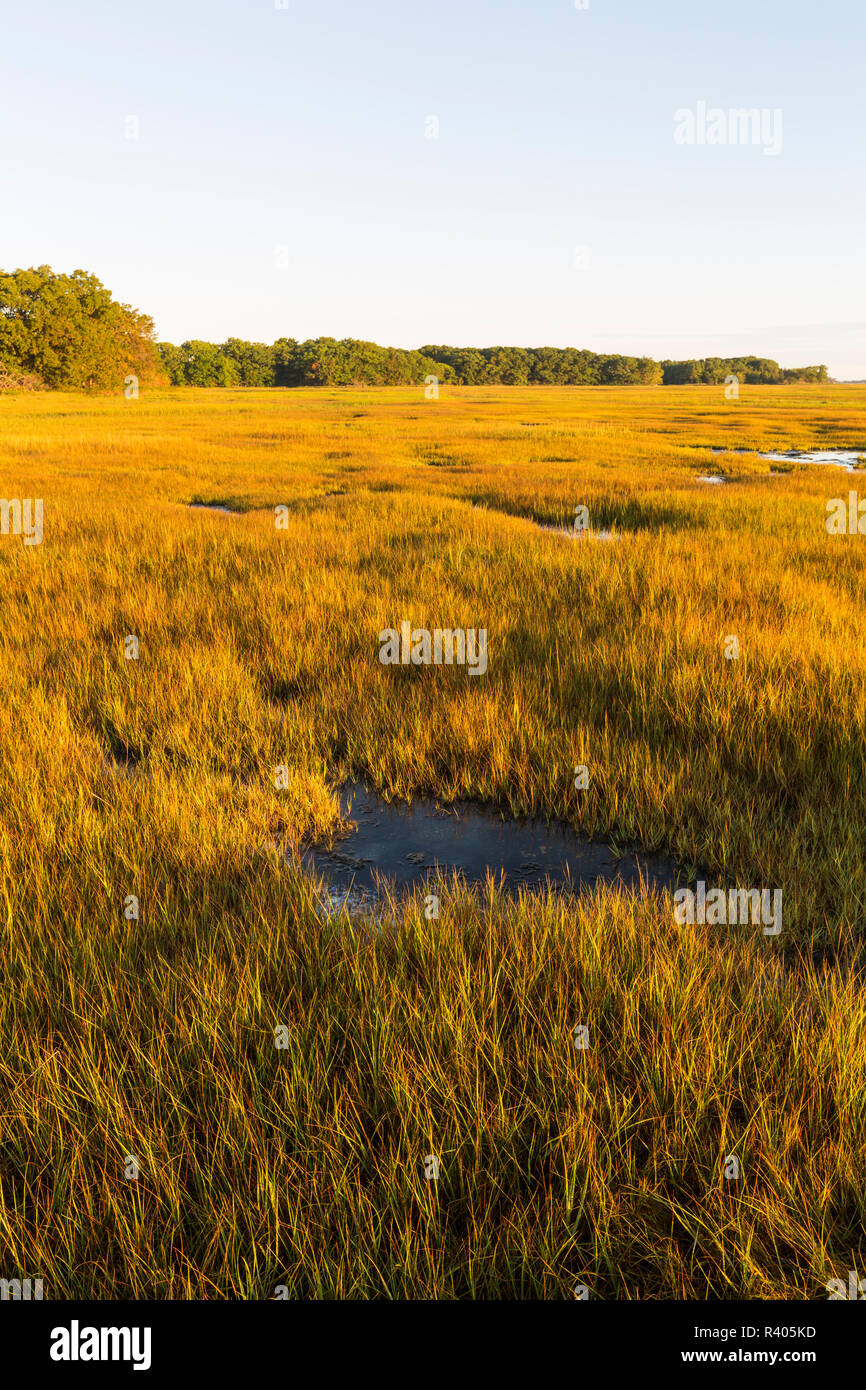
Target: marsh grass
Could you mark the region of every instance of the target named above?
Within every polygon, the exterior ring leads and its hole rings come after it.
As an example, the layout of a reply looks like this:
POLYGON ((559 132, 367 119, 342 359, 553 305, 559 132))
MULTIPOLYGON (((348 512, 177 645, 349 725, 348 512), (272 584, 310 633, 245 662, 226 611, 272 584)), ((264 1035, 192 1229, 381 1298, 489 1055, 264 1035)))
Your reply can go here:
POLYGON ((826 536, 824 503, 853 484, 825 467, 771 477, 766 462, 729 456, 737 488, 699 488, 707 447, 808 447, 855 438, 863 416, 862 389, 745 388, 736 407, 712 389, 455 390, 428 404, 415 391, 155 392, 135 402, 33 393, 2 400, 2 495, 45 498, 45 543, 0 537, 2 699, 0 781, 2 1052, 0 1056, 0 1275, 41 1274, 51 1297, 269 1297, 278 1283, 305 1297, 565 1297, 581 1281, 598 1297, 822 1297, 826 1278, 863 1265, 864 1040, 862 867, 866 858, 863 538, 826 536), (509 900, 443 883, 440 921, 425 920, 422 900, 392 901, 381 933, 346 915, 323 921, 317 890, 271 849, 339 829, 334 783, 351 772, 390 794, 480 798, 509 811, 561 816, 583 831, 666 851, 735 885, 784 889, 784 930, 776 943, 755 928, 675 927, 670 899, 616 893, 509 900), (416 626, 487 627, 490 670, 476 681, 460 668, 382 668, 377 633, 406 617, 416 626), (531 523, 569 525, 579 502, 622 544, 573 547, 531 523), (233 506, 232 522, 188 505, 194 498, 233 506), (425 1154, 440 1156, 440 1181, 424 1181, 425 1154), (591 768, 588 791, 573 790, 575 764, 591 768), (741 1159, 741 1180, 724 1180, 725 1156, 741 1159), (123 1180, 126 1153, 142 1164, 138 1182, 123 1180), (739 635, 740 661, 724 659, 726 634, 739 635), (123 659, 125 635, 140 637, 139 660, 123 659), (573 1047, 579 1022, 591 1029, 586 1053, 573 1047), (124 919, 127 895, 140 898, 140 920, 124 919), (275 505, 288 505, 288 528, 275 530, 275 505), (289 787, 275 790, 275 766, 289 768, 289 787))

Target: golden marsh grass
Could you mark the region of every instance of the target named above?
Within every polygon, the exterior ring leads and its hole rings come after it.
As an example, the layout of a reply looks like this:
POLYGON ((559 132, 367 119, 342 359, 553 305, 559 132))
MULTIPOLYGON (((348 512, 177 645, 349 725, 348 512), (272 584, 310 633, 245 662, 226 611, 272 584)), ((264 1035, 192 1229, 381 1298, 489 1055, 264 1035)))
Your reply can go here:
POLYGON ((139 400, 38 393, 0 399, 0 493, 44 499, 44 544, 0 536, 3 666, 1 793, 3 1048, 0 1064, 1 1270, 43 1276, 48 1297, 270 1297, 280 1283, 300 1297, 568 1297, 577 1282, 604 1298, 822 1297, 827 1278, 863 1266, 866 1016, 862 986, 866 817, 866 538, 826 534, 825 502, 858 487, 858 474, 796 465, 779 477, 757 456, 708 451, 865 445, 863 387, 744 388, 735 404, 718 388, 459 388, 426 402, 422 389, 146 392, 139 400), (669 899, 599 890, 578 900, 478 895, 443 883, 441 920, 427 922, 419 899, 392 903, 380 937, 349 916, 323 921, 312 886, 267 847, 336 828, 335 780, 363 774, 386 795, 468 797, 566 820, 584 832, 664 851, 728 884, 783 889, 784 929, 777 942, 753 927, 676 927, 669 899), (417 627, 486 627, 489 670, 381 666, 378 633, 406 617, 417 627), (614 541, 571 540, 538 527, 568 525, 579 503, 614 541), (424 1181, 423 1155, 440 1155, 440 1181, 424 1181), (589 788, 575 791, 574 765, 590 768, 589 788), (743 1165, 738 1182, 723 1178, 728 1154, 743 1165), (583 1021, 590 1048, 576 1051, 571 1032, 583 1021), (194 501, 228 506, 237 517, 194 509, 194 501), (123 657, 128 633, 140 639, 138 661, 123 657), (141 1163, 137 1182, 123 1178, 128 1154, 141 1163), (289 767, 289 788, 274 788, 275 766, 289 767), (140 920, 125 919, 127 896, 140 899, 140 920), (722 470, 724 487, 696 481, 722 470))

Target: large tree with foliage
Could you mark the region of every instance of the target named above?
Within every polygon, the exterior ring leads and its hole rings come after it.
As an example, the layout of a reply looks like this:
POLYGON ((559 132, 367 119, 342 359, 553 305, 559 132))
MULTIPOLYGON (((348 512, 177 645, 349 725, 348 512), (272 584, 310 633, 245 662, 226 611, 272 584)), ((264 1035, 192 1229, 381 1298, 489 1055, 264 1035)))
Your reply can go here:
POLYGON ((69 275, 54 273, 48 265, 0 274, 0 361, 7 369, 37 376, 48 386, 71 389, 119 389, 128 375, 135 375, 144 384, 162 379, 152 319, 128 306, 117 302, 96 277, 78 269, 69 275))

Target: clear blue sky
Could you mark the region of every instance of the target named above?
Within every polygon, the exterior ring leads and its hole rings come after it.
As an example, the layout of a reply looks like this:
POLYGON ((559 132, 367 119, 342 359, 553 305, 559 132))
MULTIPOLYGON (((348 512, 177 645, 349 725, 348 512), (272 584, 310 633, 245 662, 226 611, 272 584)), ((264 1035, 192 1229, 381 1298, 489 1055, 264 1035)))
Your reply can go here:
POLYGON ((352 336, 408 347, 425 343, 559 345, 677 357, 759 352, 788 365, 826 361, 833 376, 866 378, 866 5, 863 0, 590 0, 586 11, 567 0, 289 0, 149 0, 141 4, 88 0, 4 0, 0 46, 2 161, 1 267, 50 263, 56 270, 91 269, 120 298, 152 314, 162 340, 352 336), (767 156, 760 145, 681 145, 674 141, 674 112, 707 107, 756 107, 782 111, 782 151, 767 156), (424 138, 428 116, 438 117, 439 139, 424 138), (130 115, 139 121, 139 139, 125 138, 130 115))

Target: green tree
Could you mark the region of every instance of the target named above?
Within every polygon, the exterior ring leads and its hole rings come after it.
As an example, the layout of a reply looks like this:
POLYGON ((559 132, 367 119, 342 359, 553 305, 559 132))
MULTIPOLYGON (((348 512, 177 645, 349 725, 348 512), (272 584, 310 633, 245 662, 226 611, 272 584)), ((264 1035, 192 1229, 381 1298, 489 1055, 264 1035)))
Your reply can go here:
POLYGON ((171 385, 179 385, 186 384, 186 376, 185 372, 186 360, 182 349, 171 343, 158 343, 158 352, 165 372, 171 385))
POLYGON ((274 348, 263 343, 249 342, 230 337, 221 347, 222 356, 236 363, 239 383, 246 387, 265 387, 274 385, 275 375, 275 361, 274 348))
POLYGON ((185 379, 187 384, 200 387, 231 386, 238 384, 240 377, 240 371, 237 364, 232 358, 226 357, 219 346, 202 340, 187 340, 180 346, 185 359, 185 379))
POLYGON ((128 375, 134 374, 144 385, 164 380, 152 319, 127 305, 118 303, 96 277, 80 269, 68 275, 54 273, 49 266, 43 266, 0 274, 0 360, 9 368, 40 377, 48 386, 69 389, 120 389, 128 375))

